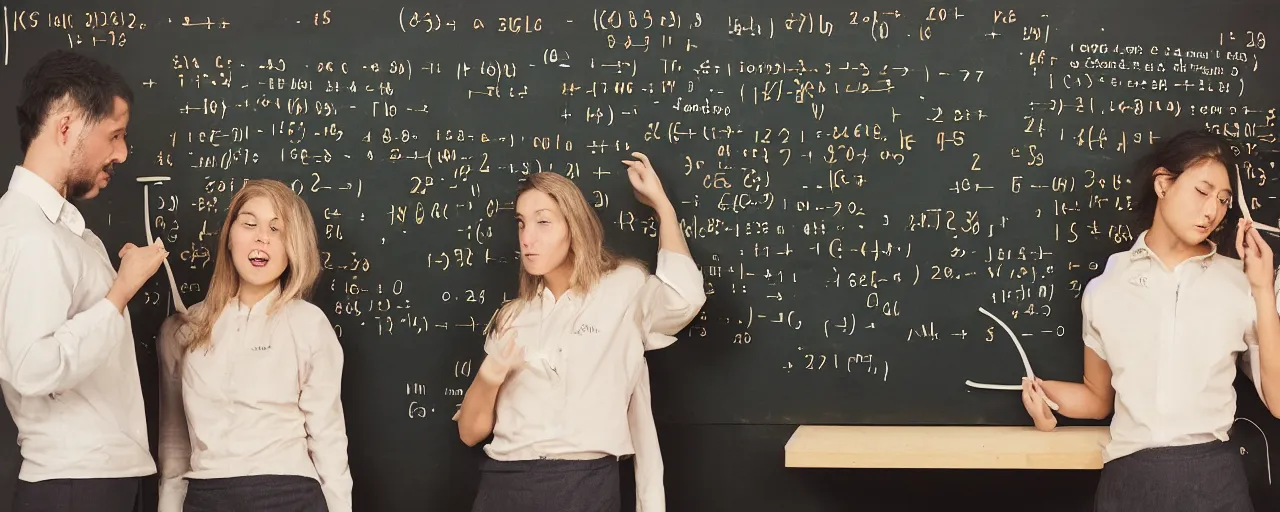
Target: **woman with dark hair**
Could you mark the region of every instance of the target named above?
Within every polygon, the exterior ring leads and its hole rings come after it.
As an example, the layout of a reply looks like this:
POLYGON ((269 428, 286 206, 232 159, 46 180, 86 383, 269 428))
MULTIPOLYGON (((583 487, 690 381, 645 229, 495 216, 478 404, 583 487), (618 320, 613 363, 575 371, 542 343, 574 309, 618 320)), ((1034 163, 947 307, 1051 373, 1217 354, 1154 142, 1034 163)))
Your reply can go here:
MULTIPOLYGON (((1114 412, 1110 427, 1111 440, 1103 452, 1104 465, 1095 498, 1095 512, 1168 510, 1242 512, 1253 511, 1241 458, 1225 442, 1235 417, 1236 397, 1233 385, 1239 353, 1256 360, 1250 375, 1261 397, 1280 396, 1280 331, 1272 252, 1250 220, 1239 218, 1231 208, 1236 157, 1232 145, 1216 134, 1186 131, 1166 141, 1142 162, 1137 182, 1144 183, 1137 206, 1140 225, 1147 227, 1129 250, 1110 255, 1103 273, 1088 283, 1082 297, 1084 356, 1083 383, 1023 380, 1023 402, 1038 429, 1051 431, 1057 423, 1045 399, 1058 403, 1058 413, 1068 417, 1102 419, 1114 412)), ((1268 406, 1274 415, 1280 408, 1274 403, 1268 406)))

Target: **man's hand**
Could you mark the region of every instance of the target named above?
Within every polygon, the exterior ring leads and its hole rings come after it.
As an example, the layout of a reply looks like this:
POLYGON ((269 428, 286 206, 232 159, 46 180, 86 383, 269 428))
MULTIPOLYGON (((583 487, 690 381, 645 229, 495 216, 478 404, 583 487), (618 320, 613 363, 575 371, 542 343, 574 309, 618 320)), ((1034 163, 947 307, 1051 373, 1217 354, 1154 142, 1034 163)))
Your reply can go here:
POLYGON ((155 273, 163 263, 168 254, 159 238, 146 247, 138 247, 131 243, 126 243, 118 253, 121 260, 120 267, 116 278, 107 294, 107 298, 123 313, 127 304, 141 288, 155 273))

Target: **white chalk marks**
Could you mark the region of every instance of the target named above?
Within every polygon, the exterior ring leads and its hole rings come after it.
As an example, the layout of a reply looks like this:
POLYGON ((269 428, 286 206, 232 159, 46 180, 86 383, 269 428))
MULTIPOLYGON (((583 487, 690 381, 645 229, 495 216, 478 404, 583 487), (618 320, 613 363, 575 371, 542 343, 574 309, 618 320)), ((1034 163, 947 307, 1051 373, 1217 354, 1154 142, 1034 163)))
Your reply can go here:
MULTIPOLYGON (((1241 175, 1237 168, 1237 199, 1238 207, 1241 212, 1242 216, 1246 221, 1253 222, 1250 210, 1247 205, 1247 201, 1243 189, 1243 185, 1241 175)), ((1254 227, 1260 231, 1275 233, 1280 233, 1280 229, 1262 223, 1254 222, 1254 227)))
MULTIPOLYGON (((160 184, 171 179, 165 176, 149 176, 136 178, 138 182, 143 183, 144 199, 144 224, 148 241, 155 241, 151 231, 151 216, 149 202, 149 187, 151 183, 160 184)), ((170 287, 171 296, 176 310, 180 313, 186 313, 187 309, 180 296, 174 275, 167 258, 163 261, 170 287)))

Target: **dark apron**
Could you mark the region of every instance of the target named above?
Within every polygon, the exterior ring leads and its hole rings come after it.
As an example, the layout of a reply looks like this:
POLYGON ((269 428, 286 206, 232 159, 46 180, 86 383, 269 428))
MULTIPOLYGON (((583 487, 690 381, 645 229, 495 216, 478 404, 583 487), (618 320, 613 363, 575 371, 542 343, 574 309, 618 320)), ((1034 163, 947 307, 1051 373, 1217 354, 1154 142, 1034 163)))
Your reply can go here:
POLYGON ((1254 512, 1241 456, 1231 445, 1218 441, 1194 445, 1146 449, 1111 461, 1104 465, 1095 497, 1094 512, 1254 512))
POLYGON ((621 512, 619 461, 615 456, 592 460, 545 460, 499 461, 486 457, 480 462, 480 478, 478 494, 471 512, 621 512))
POLYGON ((188 486, 183 508, 185 512, 327 512, 327 504, 320 484, 312 478, 290 475, 256 475, 239 477, 208 479, 188 479, 188 486))

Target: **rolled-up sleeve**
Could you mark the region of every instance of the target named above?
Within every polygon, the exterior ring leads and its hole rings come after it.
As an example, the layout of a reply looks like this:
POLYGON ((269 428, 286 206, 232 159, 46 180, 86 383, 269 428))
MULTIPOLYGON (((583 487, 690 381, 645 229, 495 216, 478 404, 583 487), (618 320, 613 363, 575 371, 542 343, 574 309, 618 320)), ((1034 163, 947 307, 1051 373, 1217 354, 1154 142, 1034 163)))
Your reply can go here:
POLYGON ((689 256, 671 251, 659 250, 655 274, 648 278, 641 293, 641 308, 645 332, 645 350, 651 350, 666 347, 675 342, 675 335, 692 321, 706 302, 706 298, 701 271, 689 256))
POLYGON ((179 334, 183 321, 177 316, 171 316, 162 324, 157 341, 157 348, 160 379, 159 430, 158 442, 160 478, 158 512, 182 512, 187 488, 184 476, 190 469, 191 446, 188 427, 182 397, 182 374, 181 370, 183 341, 179 334))
POLYGON ((303 368, 301 395, 299 405, 305 416, 308 450, 319 477, 322 489, 330 512, 350 512, 352 508, 352 490, 353 484, 348 461, 348 442, 344 412, 341 401, 341 384, 344 359, 342 348, 332 327, 323 313, 315 309, 316 318, 307 318, 308 323, 315 324, 312 351, 303 368))
POLYGON ((60 267, 64 260, 53 240, 27 237, 19 240, 8 240, 13 246, 4 265, 0 267, 0 332, 0 346, 4 364, 0 364, 0 376, 24 396, 35 396, 64 391, 74 387, 103 364, 112 352, 127 336, 127 319, 105 296, 80 313, 70 315, 75 284, 68 270, 60 267))

